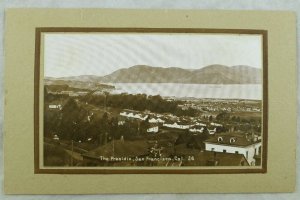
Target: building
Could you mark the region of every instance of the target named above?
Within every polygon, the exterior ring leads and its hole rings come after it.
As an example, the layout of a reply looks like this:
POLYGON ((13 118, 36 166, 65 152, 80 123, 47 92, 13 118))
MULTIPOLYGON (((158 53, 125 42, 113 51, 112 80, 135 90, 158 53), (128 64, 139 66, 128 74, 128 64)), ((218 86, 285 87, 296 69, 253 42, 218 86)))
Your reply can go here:
POLYGON ((149 119, 149 123, 163 123, 166 121, 160 118, 157 118, 153 117, 149 119))
POLYGON ((192 125, 189 129, 190 132, 195 133, 203 133, 204 129, 204 127, 203 126, 195 125, 193 127, 192 125))
POLYGON ((49 109, 56 109, 61 110, 62 109, 62 105, 58 104, 51 104, 47 107, 49 107, 49 109))
POLYGON ((178 121, 176 122, 172 122, 168 121, 170 122, 166 122, 162 125, 165 127, 172 128, 181 129, 186 130, 184 129, 189 129, 189 128, 191 125, 187 122, 178 121))
POLYGON ((181 167, 182 166, 249 166, 248 162, 247 161, 244 156, 245 155, 239 154, 218 152, 206 151, 200 151, 196 149, 194 149, 188 148, 185 144, 175 145, 175 156, 183 158, 181 167))
MULTIPOLYGON (((224 153, 222 152, 211 152, 205 151, 202 156, 206 158, 204 160, 206 161, 205 166, 249 166, 249 164, 243 154, 224 153)), ((203 161, 203 158, 202 159, 203 161)))
POLYGON ((204 141, 205 145, 205 150, 208 151, 239 154, 243 154, 247 161, 250 165, 255 165, 255 157, 258 157, 261 153, 261 140, 256 136, 247 134, 235 133, 228 133, 224 134, 219 134, 214 136, 214 137, 204 141))
POLYGON ((158 125, 154 124, 150 124, 150 126, 151 127, 147 128, 147 132, 150 133, 156 133, 160 130, 159 129, 158 125))
POLYGON ((120 115, 121 116, 129 118, 143 120, 143 121, 147 119, 148 117, 149 116, 141 113, 139 113, 135 111, 125 110, 121 112, 120 115))
POLYGON ((201 126, 206 127, 207 125, 201 122, 196 122, 196 126, 197 125, 201 126))
POLYGON ((216 128, 212 129, 208 129, 208 131, 210 135, 214 135, 216 132, 216 128))
POLYGON ((125 120, 119 120, 118 123, 119 126, 121 126, 125 124, 125 120))
POLYGON ((213 122, 209 124, 212 126, 217 127, 222 127, 224 125, 216 123, 213 122))
POLYGON ((53 140, 59 140, 59 137, 55 134, 53 138, 53 140))

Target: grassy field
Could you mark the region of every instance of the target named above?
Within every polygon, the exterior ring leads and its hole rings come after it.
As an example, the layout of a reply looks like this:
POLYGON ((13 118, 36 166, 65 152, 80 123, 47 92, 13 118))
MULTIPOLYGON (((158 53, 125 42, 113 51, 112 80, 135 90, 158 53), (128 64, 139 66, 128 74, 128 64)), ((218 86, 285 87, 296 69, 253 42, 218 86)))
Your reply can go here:
POLYGON ((236 112, 231 114, 232 116, 241 117, 239 118, 244 119, 248 120, 253 119, 257 120, 262 118, 262 112, 236 112))

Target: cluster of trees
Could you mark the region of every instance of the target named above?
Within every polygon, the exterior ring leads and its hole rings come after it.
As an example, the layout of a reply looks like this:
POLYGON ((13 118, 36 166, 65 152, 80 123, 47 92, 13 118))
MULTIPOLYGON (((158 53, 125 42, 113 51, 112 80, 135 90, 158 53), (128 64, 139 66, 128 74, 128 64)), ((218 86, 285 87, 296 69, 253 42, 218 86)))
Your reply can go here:
MULTIPOLYGON (((233 125, 234 130, 246 131, 252 130, 255 132, 260 133, 261 131, 261 120, 260 118, 256 119, 250 117, 246 118, 242 118, 239 116, 233 116, 230 114, 226 112, 220 112, 215 118, 216 121, 221 122, 226 122, 233 125)), ((225 127, 217 127, 217 132, 224 132, 229 130, 225 127), (218 129, 222 129, 223 130, 218 130, 218 129)), ((213 121, 214 120, 212 116, 210 116, 209 119, 209 121, 213 121)))
POLYGON ((44 133, 46 137, 52 137, 56 135, 62 140, 66 140, 83 141, 81 142, 88 141, 98 144, 96 145, 103 145, 112 140, 113 139, 120 139, 122 136, 126 139, 131 139, 145 133, 148 127, 148 122, 127 121, 122 127, 118 125, 118 121, 117 117, 112 117, 106 112, 103 114, 92 114, 82 106, 77 103, 73 98, 69 98, 69 99, 61 111, 49 111, 45 112, 44 117, 44 133), (92 138, 89 140, 87 139, 92 138))
POLYGON ((250 117, 246 118, 247 117, 242 117, 233 115, 227 112, 222 112, 218 114, 217 114, 215 118, 212 115, 208 116, 204 116, 204 119, 208 121, 215 121, 215 120, 219 122, 228 122, 245 123, 256 124, 260 124, 261 118, 259 118, 255 119, 250 117))

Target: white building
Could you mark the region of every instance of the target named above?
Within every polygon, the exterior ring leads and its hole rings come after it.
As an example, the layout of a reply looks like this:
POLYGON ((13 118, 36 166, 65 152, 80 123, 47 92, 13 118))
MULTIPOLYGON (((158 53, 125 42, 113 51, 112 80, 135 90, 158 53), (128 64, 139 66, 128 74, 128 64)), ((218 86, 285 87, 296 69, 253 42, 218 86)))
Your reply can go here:
POLYGON ((120 116, 124 116, 124 117, 136 119, 143 120, 143 121, 147 119, 148 117, 148 115, 140 114, 142 113, 137 113, 133 111, 132 112, 130 111, 124 111, 120 113, 120 116))
POLYGON ((197 125, 193 126, 192 125, 189 129, 190 132, 195 133, 203 133, 204 129, 204 127, 197 125))
POLYGON ((259 155, 261 152, 261 142, 256 136, 255 138, 240 134, 229 133, 227 134, 220 134, 212 138, 205 141, 205 150, 207 151, 211 151, 227 153, 243 154, 247 161, 248 161, 249 165, 255 165, 255 159, 254 157, 259 155))
POLYGON ((149 123, 164 123, 165 121, 159 118, 150 118, 149 121, 149 123))
POLYGON ((147 132, 150 133, 157 133, 159 131, 159 127, 156 125, 154 126, 152 126, 147 129, 147 132))
POLYGON ((216 123, 212 122, 213 123, 209 123, 213 126, 218 127, 222 127, 224 125, 216 123))
POLYGON ((121 126, 125 124, 125 121, 123 120, 119 120, 118 123, 119 126, 121 126))
POLYGON ((212 129, 208 129, 208 131, 210 135, 214 135, 216 132, 216 128, 212 129))
POLYGON ((184 129, 190 129, 188 128, 192 125, 187 124, 189 123, 181 122, 172 122, 174 123, 170 122, 165 122, 163 125, 163 126, 171 128, 184 129))
POLYGON ((59 137, 55 134, 53 138, 55 140, 59 140, 59 137))
POLYGON ((61 110, 62 108, 62 107, 59 103, 58 105, 54 104, 50 104, 49 107, 49 109, 57 109, 61 110))

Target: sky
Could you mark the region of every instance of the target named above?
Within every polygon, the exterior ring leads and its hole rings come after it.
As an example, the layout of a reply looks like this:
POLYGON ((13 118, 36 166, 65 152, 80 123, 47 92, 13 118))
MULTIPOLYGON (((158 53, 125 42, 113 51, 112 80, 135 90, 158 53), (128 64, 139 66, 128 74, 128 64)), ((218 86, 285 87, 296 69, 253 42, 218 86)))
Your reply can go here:
POLYGON ((172 34, 160 33, 155 34, 143 33, 46 33, 44 39, 44 75, 48 77, 62 77, 84 75, 95 75, 102 76, 107 75, 121 68, 127 68, 136 65, 148 65, 156 67, 178 67, 186 69, 199 69, 208 65, 215 64, 220 64, 229 66, 240 65, 246 65, 258 68, 262 68, 262 39, 260 35, 217 34, 180 34, 176 33, 172 34))

